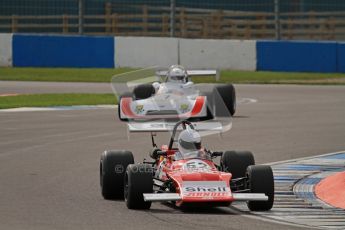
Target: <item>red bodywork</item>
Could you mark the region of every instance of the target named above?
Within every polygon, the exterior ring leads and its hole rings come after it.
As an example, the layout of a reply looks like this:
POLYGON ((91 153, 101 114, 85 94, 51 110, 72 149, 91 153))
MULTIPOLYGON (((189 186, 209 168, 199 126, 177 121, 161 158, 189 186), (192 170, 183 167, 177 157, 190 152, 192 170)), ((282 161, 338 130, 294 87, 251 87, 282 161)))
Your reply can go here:
POLYGON ((168 150, 168 146, 163 145, 161 149, 167 152, 167 157, 161 157, 157 161, 158 176, 163 181, 170 179, 174 182, 176 192, 180 195, 182 199, 176 202, 177 207, 188 203, 198 203, 202 202, 213 203, 222 203, 229 206, 234 199, 231 192, 230 187, 231 173, 222 172, 218 170, 215 164, 211 160, 201 159, 190 159, 174 160, 176 149, 168 150), (209 184, 222 184, 222 186, 210 187, 209 184), (194 187, 186 188, 186 184, 197 185, 194 187), (202 184, 209 185, 203 188, 202 184), (201 187, 197 186, 201 184, 201 187))

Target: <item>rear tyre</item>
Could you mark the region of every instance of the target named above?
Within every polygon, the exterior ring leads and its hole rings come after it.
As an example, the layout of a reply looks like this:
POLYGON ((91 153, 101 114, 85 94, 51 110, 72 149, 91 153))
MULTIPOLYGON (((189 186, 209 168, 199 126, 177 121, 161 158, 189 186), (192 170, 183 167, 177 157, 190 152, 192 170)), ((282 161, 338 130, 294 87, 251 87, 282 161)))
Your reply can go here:
POLYGON ((236 94, 234 86, 231 84, 223 84, 221 85, 216 85, 214 89, 213 88, 213 93, 215 108, 215 116, 229 116, 229 113, 232 117, 235 114, 236 110, 236 94), (224 105, 227 110, 228 111, 224 111, 224 105))
POLYGON ((130 151, 126 151, 122 150, 123 151, 106 151, 102 153, 100 163, 100 183, 102 196, 106 199, 123 199, 123 193, 124 185, 123 178, 124 180, 125 171, 128 165, 134 163, 134 159, 132 154, 130 151))
POLYGON ((252 211, 266 211, 270 210, 273 206, 274 200, 274 181, 273 174, 272 170, 270 166, 262 165, 258 165, 254 166, 249 166, 247 170, 247 175, 249 184, 249 188, 251 193, 263 193, 267 195, 268 197, 268 201, 248 201, 247 204, 248 208, 252 211))
POLYGON ((152 84, 141 84, 143 85, 139 85, 134 88, 133 93, 135 97, 135 99, 145 99, 150 97, 155 94, 155 90, 152 84))
POLYGON ((223 171, 228 172, 232 174, 232 179, 240 178, 246 176, 246 171, 248 166, 253 165, 255 165, 255 162, 254 157, 252 153, 248 151, 227 151, 223 153, 220 163, 221 163, 222 172, 223 171))
POLYGON ((125 176, 124 181, 125 186, 124 187, 124 195, 126 204, 129 209, 149 209, 151 206, 151 202, 145 202, 143 198, 144 193, 153 193, 153 169, 151 165, 145 164, 132 164, 128 165, 125 176))

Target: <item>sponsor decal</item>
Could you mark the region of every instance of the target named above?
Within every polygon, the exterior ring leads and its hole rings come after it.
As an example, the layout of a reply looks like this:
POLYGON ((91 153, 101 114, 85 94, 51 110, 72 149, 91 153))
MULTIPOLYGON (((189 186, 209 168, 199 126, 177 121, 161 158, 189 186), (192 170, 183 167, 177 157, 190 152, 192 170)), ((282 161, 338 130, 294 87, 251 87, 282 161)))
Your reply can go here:
POLYGON ((187 104, 181 104, 180 106, 180 110, 182 113, 186 113, 189 109, 189 105, 187 104))
POLYGON ((229 187, 228 187, 224 181, 185 181, 187 182, 183 182, 182 189, 182 195, 185 197, 189 197, 205 199, 224 198, 231 196, 231 192, 229 187))
POLYGON ((227 190, 226 186, 209 187, 201 186, 197 186, 193 187, 186 187, 185 186, 184 191, 189 192, 226 192, 227 190))
POLYGON ((184 197, 191 197, 204 199, 208 199, 223 198, 229 197, 231 194, 228 192, 217 193, 213 192, 214 193, 202 192, 192 192, 184 194, 184 197))
POLYGON ((145 110, 143 108, 145 107, 142 105, 136 105, 135 110, 136 113, 139 114, 143 112, 145 110))
POLYGON ((156 129, 173 129, 175 125, 176 124, 162 123, 150 123, 148 124, 142 124, 146 126, 143 126, 143 128, 144 130, 147 126, 147 128, 156 129))
POLYGON ((183 170, 188 171, 211 171, 212 169, 207 163, 201 160, 197 159, 193 159, 186 162, 183 166, 183 170))

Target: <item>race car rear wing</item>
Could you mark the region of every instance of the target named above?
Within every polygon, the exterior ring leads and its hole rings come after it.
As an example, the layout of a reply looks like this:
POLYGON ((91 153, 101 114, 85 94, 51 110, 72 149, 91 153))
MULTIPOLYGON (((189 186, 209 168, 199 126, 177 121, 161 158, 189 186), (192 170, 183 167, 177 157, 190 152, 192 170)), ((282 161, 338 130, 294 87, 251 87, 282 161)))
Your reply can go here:
MULTIPOLYGON (((175 125, 176 125, 176 122, 131 122, 127 124, 129 132, 133 133, 138 132, 168 132, 173 130, 175 125)), ((194 127, 197 131, 208 131, 217 133, 221 133, 224 129, 224 128, 221 123, 222 122, 214 121, 205 121, 203 122, 192 122, 192 123, 194 127)), ((178 127, 181 128, 177 130, 182 130, 182 127, 178 127)))
MULTIPOLYGON (((220 80, 220 71, 216 70, 187 70, 187 73, 189 77, 198 76, 214 76, 217 82, 218 81, 220 80)), ((166 76, 168 71, 166 70, 158 70, 157 72, 156 70, 156 75, 160 77, 164 77, 166 76)))

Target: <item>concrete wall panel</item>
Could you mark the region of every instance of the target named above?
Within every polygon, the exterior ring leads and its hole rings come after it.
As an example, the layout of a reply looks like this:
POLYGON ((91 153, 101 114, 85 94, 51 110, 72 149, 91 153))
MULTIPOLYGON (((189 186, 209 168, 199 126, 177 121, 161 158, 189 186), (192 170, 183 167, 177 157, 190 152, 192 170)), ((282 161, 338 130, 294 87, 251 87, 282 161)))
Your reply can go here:
POLYGON ((0 34, 0 66, 5 67, 13 66, 12 65, 12 34, 0 34))
POLYGON ((203 68, 229 69, 238 70, 256 70, 256 41, 240 40, 215 40, 193 39, 180 39, 180 63, 190 69, 203 68))
POLYGON ((177 64, 178 60, 178 39, 174 38, 143 37, 115 37, 115 67, 132 67, 136 68, 141 67, 150 67, 152 66, 167 67, 173 64, 177 64))

